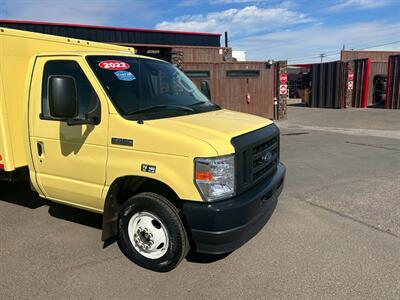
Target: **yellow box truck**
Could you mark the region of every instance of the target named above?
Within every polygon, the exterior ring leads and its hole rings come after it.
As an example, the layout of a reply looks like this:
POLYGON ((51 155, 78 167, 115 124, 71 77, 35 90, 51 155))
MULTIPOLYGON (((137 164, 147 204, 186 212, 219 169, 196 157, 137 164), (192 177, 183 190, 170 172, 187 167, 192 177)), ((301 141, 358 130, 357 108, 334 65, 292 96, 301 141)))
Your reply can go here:
POLYGON ((174 269, 187 254, 189 250, 213 254, 227 253, 237 249, 256 234, 267 222, 275 207, 284 182, 285 166, 279 161, 280 141, 278 128, 269 120, 255 116, 226 110, 213 103, 179 70, 167 62, 136 55, 131 48, 9 29, 0 28, 0 178, 15 178, 15 174, 25 174, 33 189, 42 197, 60 203, 103 214, 103 241, 117 237, 120 248, 128 258, 139 265, 152 270, 163 272, 174 269))

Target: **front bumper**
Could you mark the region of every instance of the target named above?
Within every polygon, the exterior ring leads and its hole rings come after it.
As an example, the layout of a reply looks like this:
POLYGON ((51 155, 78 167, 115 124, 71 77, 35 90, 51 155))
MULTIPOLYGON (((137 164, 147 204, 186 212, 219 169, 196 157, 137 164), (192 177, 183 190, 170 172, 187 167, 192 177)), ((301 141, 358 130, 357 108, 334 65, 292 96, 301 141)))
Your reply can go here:
POLYGON ((258 233, 267 222, 272 214, 276 206, 278 198, 283 188, 286 171, 286 167, 280 162, 273 176, 255 186, 241 195, 215 203, 202 203, 185 201, 183 205, 183 211, 190 229, 191 237, 195 244, 197 252, 213 254, 221 254, 230 252, 240 247, 258 233))

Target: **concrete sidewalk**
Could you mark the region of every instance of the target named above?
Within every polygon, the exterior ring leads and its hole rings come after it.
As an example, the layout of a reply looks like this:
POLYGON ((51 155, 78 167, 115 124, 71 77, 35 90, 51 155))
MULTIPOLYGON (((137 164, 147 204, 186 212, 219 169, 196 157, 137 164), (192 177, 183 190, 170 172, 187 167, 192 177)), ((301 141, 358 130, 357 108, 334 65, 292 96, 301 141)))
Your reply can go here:
POLYGON ((318 126, 338 128, 373 130, 387 130, 400 131, 400 110, 390 110, 373 108, 363 109, 357 109, 353 108, 345 109, 325 109, 304 107, 299 104, 289 106, 288 113, 288 119, 279 123, 282 124, 289 124, 292 126, 298 125, 307 126, 318 126))

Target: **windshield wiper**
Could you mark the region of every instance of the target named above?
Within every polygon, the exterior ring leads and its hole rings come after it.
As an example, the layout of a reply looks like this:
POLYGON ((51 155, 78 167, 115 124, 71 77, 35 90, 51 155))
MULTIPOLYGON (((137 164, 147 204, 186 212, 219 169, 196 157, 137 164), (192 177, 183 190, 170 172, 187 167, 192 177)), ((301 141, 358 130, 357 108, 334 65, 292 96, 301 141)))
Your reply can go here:
POLYGON ((191 107, 201 105, 207 103, 207 101, 198 101, 200 102, 196 102, 188 106, 189 107, 191 107))
POLYGON ((188 106, 188 107, 192 107, 204 104, 209 103, 213 106, 219 108, 221 107, 219 105, 209 101, 198 101, 200 102, 196 102, 188 106))
POLYGON ((170 108, 173 109, 178 109, 184 111, 195 111, 191 108, 186 106, 172 105, 156 105, 152 106, 141 109, 128 113, 127 115, 150 112, 159 110, 160 109, 170 108))

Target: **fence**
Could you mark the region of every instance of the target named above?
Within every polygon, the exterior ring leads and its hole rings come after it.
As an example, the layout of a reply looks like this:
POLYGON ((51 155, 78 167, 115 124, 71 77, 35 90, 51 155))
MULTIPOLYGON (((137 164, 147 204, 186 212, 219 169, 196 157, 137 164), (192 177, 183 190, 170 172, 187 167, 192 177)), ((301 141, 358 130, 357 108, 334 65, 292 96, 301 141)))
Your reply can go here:
POLYGON ((390 109, 400 109, 400 55, 396 55, 394 56, 390 56, 389 58, 387 76, 387 88, 386 95, 385 108, 390 109))
POLYGON ((308 106, 323 108, 345 108, 345 97, 346 89, 345 80, 346 64, 342 62, 338 61, 334 62, 319 64, 314 64, 310 66, 311 80, 311 100, 308 106))
POLYGON ((281 63, 277 63, 270 65, 265 62, 223 62, 221 63, 184 63, 183 68, 186 74, 199 86, 203 80, 207 80, 210 85, 212 100, 223 107, 228 109, 257 115, 272 119, 274 118, 284 118, 286 115, 286 97, 279 97, 278 105, 281 106, 278 113, 275 110, 274 102, 276 97, 278 101, 278 83, 277 79, 278 73, 286 71, 286 63, 283 68, 281 63))
POLYGON ((370 68, 371 64, 370 59, 358 59, 354 61, 354 65, 353 69, 354 75, 354 82, 352 94, 352 107, 361 108, 365 108, 367 107, 369 91, 369 80, 370 68))

